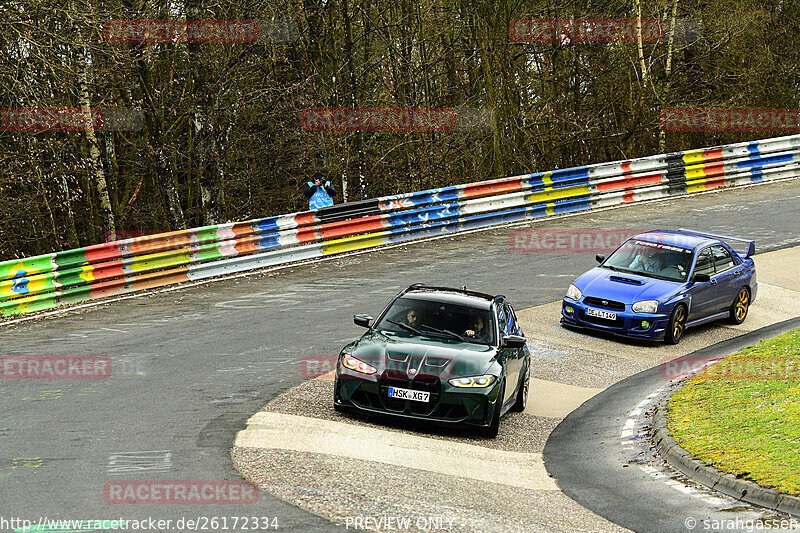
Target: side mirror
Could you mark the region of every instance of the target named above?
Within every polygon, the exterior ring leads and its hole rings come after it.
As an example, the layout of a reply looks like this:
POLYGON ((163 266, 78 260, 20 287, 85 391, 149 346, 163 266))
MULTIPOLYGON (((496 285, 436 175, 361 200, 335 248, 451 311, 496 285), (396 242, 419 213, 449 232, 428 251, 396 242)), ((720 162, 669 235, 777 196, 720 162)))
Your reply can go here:
POLYGON ((596 254, 595 258, 598 263, 602 263, 605 259, 605 255, 600 254, 596 254))
POLYGON ((525 346, 526 342, 526 338, 522 336, 516 335, 509 335, 503 337, 501 341, 501 346, 509 348, 521 348, 525 346))
POLYGON ((710 282, 710 275, 701 273, 697 273, 693 278, 693 282, 697 283, 701 283, 710 282))
POLYGON ((354 324, 364 327, 369 328, 374 317, 368 315, 362 314, 358 314, 353 316, 354 324))

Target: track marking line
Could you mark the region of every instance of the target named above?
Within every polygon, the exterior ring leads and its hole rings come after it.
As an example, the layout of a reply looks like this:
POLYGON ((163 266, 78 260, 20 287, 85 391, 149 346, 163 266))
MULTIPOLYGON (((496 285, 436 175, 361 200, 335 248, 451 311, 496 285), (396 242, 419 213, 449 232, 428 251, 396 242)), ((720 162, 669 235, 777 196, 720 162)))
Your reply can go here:
POLYGON ((247 428, 236 435, 234 447, 276 449, 331 455, 359 461, 369 461, 510 486, 530 490, 558 491, 557 483, 546 473, 541 453, 512 452, 457 442, 333 421, 286 414, 262 411, 249 418, 247 428))

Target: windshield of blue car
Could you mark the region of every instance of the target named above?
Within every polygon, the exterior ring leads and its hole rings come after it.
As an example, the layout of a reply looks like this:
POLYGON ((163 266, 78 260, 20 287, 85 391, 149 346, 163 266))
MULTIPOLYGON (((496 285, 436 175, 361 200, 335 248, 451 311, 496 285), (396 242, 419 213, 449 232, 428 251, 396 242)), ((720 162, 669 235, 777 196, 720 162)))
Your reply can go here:
POLYGON ((479 344, 494 345, 494 324, 491 311, 448 303, 402 297, 395 300, 374 328, 381 331, 416 336, 432 337, 479 344))
POLYGON ((686 281, 692 262, 692 250, 676 246, 640 240, 632 239, 625 243, 606 259, 601 266, 616 271, 637 274, 658 279, 680 282, 686 281))

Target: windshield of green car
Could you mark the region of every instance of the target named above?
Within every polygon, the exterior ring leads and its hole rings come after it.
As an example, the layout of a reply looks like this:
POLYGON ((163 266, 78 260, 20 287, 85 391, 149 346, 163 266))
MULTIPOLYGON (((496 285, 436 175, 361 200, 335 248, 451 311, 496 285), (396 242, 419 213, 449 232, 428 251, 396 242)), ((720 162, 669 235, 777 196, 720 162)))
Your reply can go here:
POLYGON ((625 243, 606 259, 601 266, 619 272, 632 273, 663 280, 681 282, 686 281, 692 260, 692 250, 676 246, 634 239, 631 239, 625 243))
POLYGON ((433 337, 457 341, 494 345, 494 324, 491 311, 455 304, 401 297, 395 300, 374 328, 381 331, 416 336, 433 337))

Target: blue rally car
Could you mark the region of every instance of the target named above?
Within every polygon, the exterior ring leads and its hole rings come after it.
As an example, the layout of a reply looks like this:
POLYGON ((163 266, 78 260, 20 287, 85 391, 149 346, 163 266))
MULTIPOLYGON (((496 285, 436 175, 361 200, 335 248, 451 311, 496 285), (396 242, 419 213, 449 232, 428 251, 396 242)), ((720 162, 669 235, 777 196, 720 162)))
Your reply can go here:
POLYGON ((755 251, 754 241, 690 230, 680 229, 676 231, 649 231, 629 238, 607 257, 596 255, 599 265, 577 278, 570 286, 562 304, 562 325, 600 330, 615 334, 655 341, 663 339, 668 344, 678 344, 687 327, 726 318, 735 325, 743 322, 757 293, 755 264, 751 257, 755 251), (746 251, 736 251, 723 241, 744 243, 746 251))

